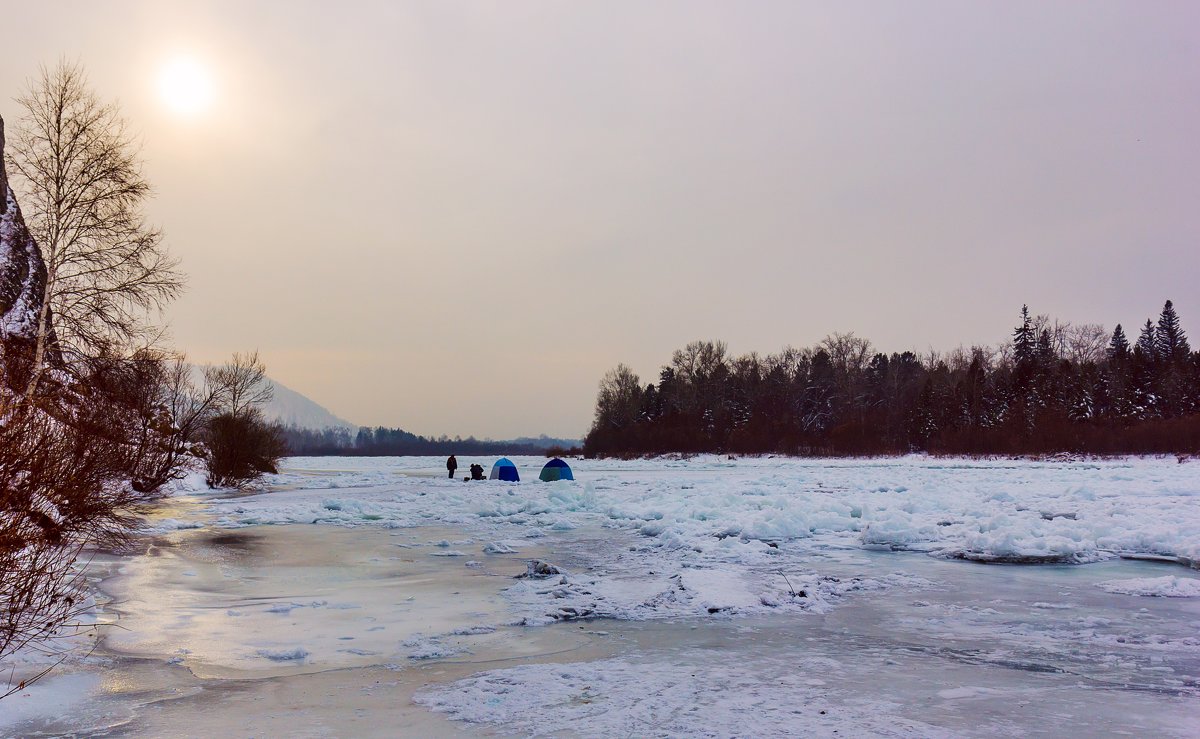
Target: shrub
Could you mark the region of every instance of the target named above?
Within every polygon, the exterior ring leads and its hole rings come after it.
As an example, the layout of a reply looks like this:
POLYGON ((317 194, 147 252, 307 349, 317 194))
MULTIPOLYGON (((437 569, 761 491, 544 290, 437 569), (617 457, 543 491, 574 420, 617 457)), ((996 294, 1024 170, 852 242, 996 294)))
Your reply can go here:
POLYGON ((207 425, 206 433, 208 484, 214 487, 239 487, 266 473, 277 473, 278 460, 286 453, 287 446, 283 430, 280 426, 266 422, 255 408, 238 413, 222 413, 212 418, 207 425))

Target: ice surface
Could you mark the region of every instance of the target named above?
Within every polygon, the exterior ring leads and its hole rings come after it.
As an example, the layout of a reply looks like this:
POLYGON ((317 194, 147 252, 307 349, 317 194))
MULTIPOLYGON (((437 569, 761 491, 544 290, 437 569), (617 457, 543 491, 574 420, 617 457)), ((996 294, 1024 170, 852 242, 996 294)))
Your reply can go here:
MULTIPOLYGON (((458 524, 505 523, 552 532, 598 523, 635 530, 668 546, 705 546, 712 536, 727 536, 768 542, 795 541, 818 536, 833 537, 850 546, 871 545, 1001 561, 1093 561, 1126 553, 1152 554, 1194 561, 1200 553, 1200 485, 1193 469, 1169 459, 1125 459, 1075 463, 948 460, 916 456, 893 460, 818 460, 702 457, 679 461, 575 461, 579 480, 560 484, 490 482, 472 486, 425 476, 438 460, 431 458, 338 459, 292 458, 274 482, 283 487, 303 485, 305 489, 213 502, 223 526, 265 523, 324 523, 353 526, 386 521, 409 527, 436 521, 458 524), (347 490, 339 498, 327 495, 334 487, 347 490)), ((541 463, 536 458, 516 458, 517 465, 532 468, 541 463)))
POLYGON ((414 700, 465 722, 501 724, 509 731, 528 736, 681 736, 704 737, 803 735, 871 735, 885 737, 947 737, 955 735, 935 726, 897 716, 891 703, 866 695, 836 705, 819 686, 812 685, 810 666, 783 660, 761 660, 749 665, 717 658, 679 665, 620 658, 587 663, 532 665, 494 671, 417 694, 414 700))
MULTIPOLYGON (((462 568, 459 552, 429 541, 430 528, 411 533, 380 528, 359 532, 337 527, 270 526, 246 530, 176 529, 173 543, 152 546, 149 555, 122 562, 118 573, 106 580, 102 588, 113 600, 104 611, 122 627, 105 632, 105 649, 128 656, 179 655, 181 664, 202 677, 283 675, 307 670, 352 667, 416 658, 429 659, 469 650, 470 645, 513 618, 498 592, 511 581, 483 569, 462 568)), ((523 559, 500 555, 489 559, 490 567, 524 568, 523 559)))
MULTIPOLYGON (((576 480, 553 485, 534 482, 468 485, 435 477, 441 458, 291 458, 273 482, 283 488, 269 494, 208 500, 216 525, 232 528, 270 523, 312 523, 351 527, 453 525, 479 533, 483 553, 510 553, 531 538, 579 530, 593 534, 595 543, 579 554, 579 567, 556 589, 514 585, 509 594, 528 624, 583 617, 652 618, 698 613, 749 613, 773 609, 804 610, 827 607, 839 589, 817 580, 808 564, 813 554, 841 550, 913 550, 947 558, 1003 563, 1089 563, 1122 556, 1154 556, 1193 564, 1200 553, 1200 485, 1192 468, 1169 459, 1123 459, 1069 463, 1001 460, 952 460, 919 456, 876 460, 728 459, 712 456, 685 460, 575 461, 576 480)), ((516 457, 518 467, 537 468, 542 460, 516 457)), ((866 577, 861 587, 886 587, 888 583, 866 577)), ((466 554, 458 548, 443 556, 466 554)))
POLYGON ((86 673, 69 673, 49 676, 21 691, 0 701, 0 734, 9 735, 7 729, 25 722, 47 716, 61 715, 77 709, 100 684, 99 675, 86 673))
MULTIPOLYGON (((385 734, 395 726, 355 722, 355 711, 402 710, 386 680, 418 692, 418 700, 472 732, 649 736, 818 735, 1023 735, 1061 726, 1079 734, 1193 735, 1200 685, 1199 603, 1196 596, 1200 574, 1176 563, 1195 563, 1200 539, 1200 486, 1190 466, 1159 458, 1062 463, 912 458, 892 460, 701 459, 572 463, 578 479, 555 484, 447 481, 440 458, 288 459, 269 490, 250 494, 182 487, 150 517, 144 554, 105 557, 92 568, 112 567, 102 587, 114 598, 102 614, 122 625, 108 632, 95 669, 120 669, 110 689, 84 688, 93 707, 70 716, 126 715, 130 701, 151 704, 138 724, 162 731, 198 731, 226 701, 242 700, 252 724, 278 733, 385 734), (555 563, 559 573, 517 579, 536 559, 555 563), (164 702, 165 683, 191 699, 164 702), (291 696, 282 686, 313 685, 312 693, 291 696), (129 679, 130 669, 148 671, 142 683, 129 679)), ((25 712, 21 732, 79 733, 94 724, 38 724, 25 712)), ((517 465, 536 470, 543 460, 517 458, 517 465)))

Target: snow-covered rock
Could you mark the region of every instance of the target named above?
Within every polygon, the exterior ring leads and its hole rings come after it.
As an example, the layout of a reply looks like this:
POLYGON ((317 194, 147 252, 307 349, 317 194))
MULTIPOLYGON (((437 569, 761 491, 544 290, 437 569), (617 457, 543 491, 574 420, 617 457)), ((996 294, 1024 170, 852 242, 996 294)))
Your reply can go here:
POLYGON ((39 316, 45 288, 46 268, 38 247, 25 224, 17 199, 9 184, 4 165, 4 122, 0 117, 0 340, 10 347, 13 342, 32 342, 36 340, 39 316))
POLYGON ((562 570, 556 566, 550 563, 537 560, 530 560, 527 564, 527 569, 525 573, 517 576, 519 578, 546 578, 563 574, 562 570))

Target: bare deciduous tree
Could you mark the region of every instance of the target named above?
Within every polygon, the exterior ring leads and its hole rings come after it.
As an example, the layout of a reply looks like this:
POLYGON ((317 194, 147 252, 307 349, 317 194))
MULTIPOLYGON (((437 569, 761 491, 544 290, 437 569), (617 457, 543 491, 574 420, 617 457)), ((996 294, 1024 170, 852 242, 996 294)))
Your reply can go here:
POLYGON ((1073 362, 1079 364, 1091 362, 1098 363, 1106 357, 1105 351, 1110 337, 1103 324, 1087 323, 1085 324, 1071 325, 1067 328, 1065 338, 1066 352, 1065 356, 1073 362))
POLYGON ((132 483, 135 489, 152 492, 172 480, 181 478, 193 461, 203 456, 199 444, 206 425, 218 411, 227 393, 214 379, 217 368, 207 368, 202 382, 196 383, 193 370, 183 355, 172 357, 152 357, 146 361, 145 372, 151 376, 145 384, 148 392, 141 399, 138 460, 132 483))
POLYGON ((207 368, 205 372, 205 384, 210 387, 220 389, 221 412, 239 416, 250 408, 264 405, 273 399, 273 387, 266 377, 266 368, 256 351, 247 354, 235 353, 231 361, 218 367, 207 368))
MULTIPOLYGON (((138 460, 133 479, 134 489, 152 492, 171 480, 180 478, 196 459, 208 461, 211 483, 219 485, 237 485, 272 467, 282 448, 273 425, 264 421, 260 409, 273 397, 273 386, 265 376, 266 368, 256 352, 245 354, 235 353, 231 361, 219 366, 208 366, 198 375, 183 356, 168 358, 151 355, 145 359, 142 371, 149 376, 135 386, 148 389, 145 395, 137 399, 140 427, 138 435, 138 460), (224 471, 230 464, 240 470, 235 475, 224 471)), ((139 364, 136 357, 130 364, 139 364)))
POLYGON ((620 363, 617 367, 607 372, 600 382, 593 425, 594 430, 622 429, 632 425, 637 420, 642 390, 639 377, 626 365, 620 363))
POLYGON ((18 101, 24 110, 9 143, 10 178, 20 192, 29 228, 40 246, 47 268, 46 291, 39 319, 34 385, 40 376, 50 332, 54 331, 67 358, 96 356, 105 351, 121 353, 156 341, 160 331, 148 320, 150 311, 161 308, 180 293, 184 278, 162 244, 161 231, 147 224, 140 210, 151 191, 141 172, 138 148, 115 104, 102 102, 89 88, 82 66, 62 61, 52 69, 43 67, 18 101))
POLYGON ((232 361, 218 367, 206 369, 204 384, 207 392, 214 392, 216 412, 205 424, 204 435, 209 484, 213 486, 241 486, 269 472, 276 472, 278 459, 286 453, 286 443, 280 425, 266 422, 260 409, 273 397, 273 387, 265 375, 266 369, 256 351, 248 354, 234 354, 232 361))
POLYGON ((852 373, 860 373, 865 369, 870 358, 872 349, 870 341, 864 338, 856 337, 853 332, 843 333, 835 332, 825 337, 819 345, 828 352, 832 365, 840 371, 852 373))
POLYGON ((727 345, 720 341, 694 341, 674 353, 671 365, 680 384, 680 408, 685 413, 701 413, 716 406, 717 401, 713 379, 728 371, 727 345))
MULTIPOLYGON (((90 363, 80 370, 87 373, 78 391, 41 383, 42 390, 32 401, 0 403, 6 410, 0 421, 0 660, 19 648, 36 643, 45 651, 54 652, 53 639, 71 633, 81 608, 80 589, 73 565, 80 551, 88 542, 119 542, 132 531, 132 509, 153 497, 126 484, 136 459, 137 447, 129 441, 135 437, 139 420, 135 403, 122 395, 130 386, 125 364, 90 363)), ((0 396, 13 394, 7 379, 15 358, 0 353, 0 396)))
MULTIPOLYGON (((43 69, 18 102, 25 108, 3 159, 12 169, 0 168, 0 194, 15 206, 14 188, 21 190, 24 218, 16 210, 17 236, 6 227, 0 258, 13 255, 9 247, 26 243, 27 263, 14 265, 28 274, 20 297, 27 309, 19 331, 0 338, 0 659, 23 647, 61 654, 53 644, 73 629, 84 606, 85 584, 79 581, 75 560, 88 543, 120 541, 131 533, 135 506, 153 500, 153 488, 134 483, 170 435, 161 356, 138 349, 154 342, 159 333, 148 318, 180 292, 183 280, 161 243, 161 233, 146 224, 139 210, 150 189, 141 175, 136 148, 115 106, 101 103, 89 89, 80 66, 62 63, 52 70, 43 69)), ((18 685, 41 676, 45 671, 18 680, 18 685)), ((167 477, 178 468, 166 465, 167 477)))

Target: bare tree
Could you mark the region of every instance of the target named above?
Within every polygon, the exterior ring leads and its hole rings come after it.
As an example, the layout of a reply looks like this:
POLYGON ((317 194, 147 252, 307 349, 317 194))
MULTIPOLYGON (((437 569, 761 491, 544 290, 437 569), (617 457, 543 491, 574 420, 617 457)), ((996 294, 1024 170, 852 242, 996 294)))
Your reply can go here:
POLYGON ((266 377, 266 367, 256 351, 247 354, 235 353, 231 361, 218 367, 210 367, 205 370, 205 386, 219 389, 221 412, 237 415, 244 413, 250 408, 265 405, 273 399, 273 387, 266 377))
POLYGON ((702 413, 715 407, 717 403, 716 393, 717 389, 713 380, 728 370, 727 345, 721 341, 694 341, 689 343, 681 350, 674 352, 671 365, 680 384, 679 397, 681 408, 685 413, 702 413))
POLYGON ((218 368, 206 368, 202 382, 197 383, 191 366, 183 355, 173 357, 153 357, 146 361, 145 371, 153 376, 142 386, 147 388, 139 415, 142 422, 138 436, 138 459, 132 483, 135 489, 150 492, 157 490, 169 481, 181 478, 194 461, 203 457, 201 439, 208 423, 219 411, 229 392, 217 380, 218 368))
POLYGON ((261 409, 273 397, 273 387, 265 375, 266 367, 255 351, 247 354, 235 353, 231 361, 219 367, 205 369, 204 378, 205 393, 213 393, 216 413, 205 422, 204 439, 209 484, 213 486, 241 486, 268 472, 276 472, 279 458, 286 453, 286 444, 281 427, 264 420, 261 409))
MULTIPOLYGON (((54 651, 47 643, 70 632, 82 602, 73 564, 81 549, 89 542, 118 542, 132 530, 132 510, 152 497, 126 484, 136 459, 136 445, 130 443, 139 420, 134 405, 119 397, 128 378, 107 376, 112 366, 89 364, 83 390, 77 392, 46 381, 33 401, 0 403, 6 412, 0 420, 0 660, 23 646, 38 643, 43 650, 54 651)), ((0 396, 12 394, 6 380, 14 359, 10 354, 0 362, 0 396)))
POLYGON ((42 251, 47 271, 45 296, 39 317, 33 386, 38 382, 52 330, 67 358, 93 356, 116 349, 117 353, 154 342, 160 331, 149 322, 150 311, 163 307, 181 292, 184 278, 163 245, 161 231, 147 224, 140 209, 152 190, 141 172, 138 147, 114 103, 103 103, 90 89, 81 65, 62 61, 52 69, 43 67, 18 101, 25 111, 15 127, 8 156, 10 177, 22 194, 27 222, 42 251))
POLYGON ((825 337, 821 342, 819 346, 828 352, 832 364, 838 371, 853 374, 861 373, 866 367, 869 361, 872 349, 870 341, 864 338, 856 337, 853 332, 843 333, 836 332, 825 337))
POLYGON ((944 359, 948 366, 951 372, 959 372, 967 370, 974 358, 974 354, 961 344, 959 346, 946 352, 944 359))
POLYGON ((597 398, 593 429, 599 431, 611 429, 622 429, 632 425, 638 417, 642 390, 639 377, 626 365, 619 363, 617 367, 607 372, 601 381, 597 398))
POLYGON ((206 366, 198 376, 184 356, 168 357, 146 350, 121 363, 120 369, 129 378, 121 397, 126 398, 136 422, 131 444, 136 448, 136 460, 132 473, 132 487, 138 492, 153 493, 166 483, 179 478, 200 459, 207 463, 210 481, 215 485, 240 485, 273 468, 284 447, 278 428, 264 419, 260 409, 273 398, 273 387, 265 375, 266 369, 256 352, 234 355, 231 361, 219 366, 206 366))
MULTIPOLYGON (((134 483, 144 453, 162 442, 159 357, 134 350, 157 337, 148 313, 176 296, 183 284, 155 229, 146 226, 139 210, 149 191, 136 158, 136 150, 114 105, 102 105, 87 87, 81 68, 64 63, 34 80, 19 101, 25 110, 3 159, 13 170, 0 166, 0 217, 0 273, 21 276, 18 296, 9 278, 3 308, 22 307, 23 319, 0 336, 0 660, 22 647, 62 654, 55 641, 74 631, 87 594, 74 562, 89 543, 119 541, 131 533, 135 506, 153 500, 152 492, 134 483), (23 189, 23 215, 12 186, 23 189)), ((46 671, 17 680, 17 689, 46 671)), ((6 144, 0 120, 0 150, 6 144)))
POLYGON ((1048 335, 1050 342, 1050 347, 1055 357, 1062 358, 1067 356, 1069 337, 1074 329, 1071 323, 1054 318, 1046 314, 1039 314, 1033 318, 1032 323, 1035 336, 1039 336, 1044 332, 1048 335))
POLYGON ((675 351, 672 360, 672 365, 681 381, 688 382, 700 382, 715 373, 718 367, 724 366, 727 362, 727 345, 721 341, 693 341, 686 345, 684 349, 675 351))
POLYGON ((1106 356, 1105 351, 1107 347, 1110 335, 1102 324, 1087 323, 1087 324, 1070 325, 1066 331, 1065 339, 1066 349, 1066 357, 1076 364, 1082 364, 1090 362, 1097 363, 1103 360, 1106 356))
POLYGON ((871 357, 872 347, 869 340, 855 336, 853 332, 843 333, 836 332, 825 337, 818 347, 824 349, 829 355, 840 394, 844 401, 861 408, 861 400, 865 391, 863 384, 864 373, 871 357))
MULTIPOLYGON (((26 647, 57 658, 54 662, 31 675, 16 676, 16 666, 11 667, 3 677, 8 684, 7 690, 0 682, 0 699, 9 697, 47 674, 65 658, 71 647, 60 639, 74 635, 87 628, 79 619, 88 608, 87 596, 82 578, 74 565, 83 546, 80 541, 62 545, 38 539, 18 547, 0 543, 0 622, 0 660, 26 647)), ((8 519, 0 520, 0 536, 8 536, 10 532, 6 531, 8 519)))

